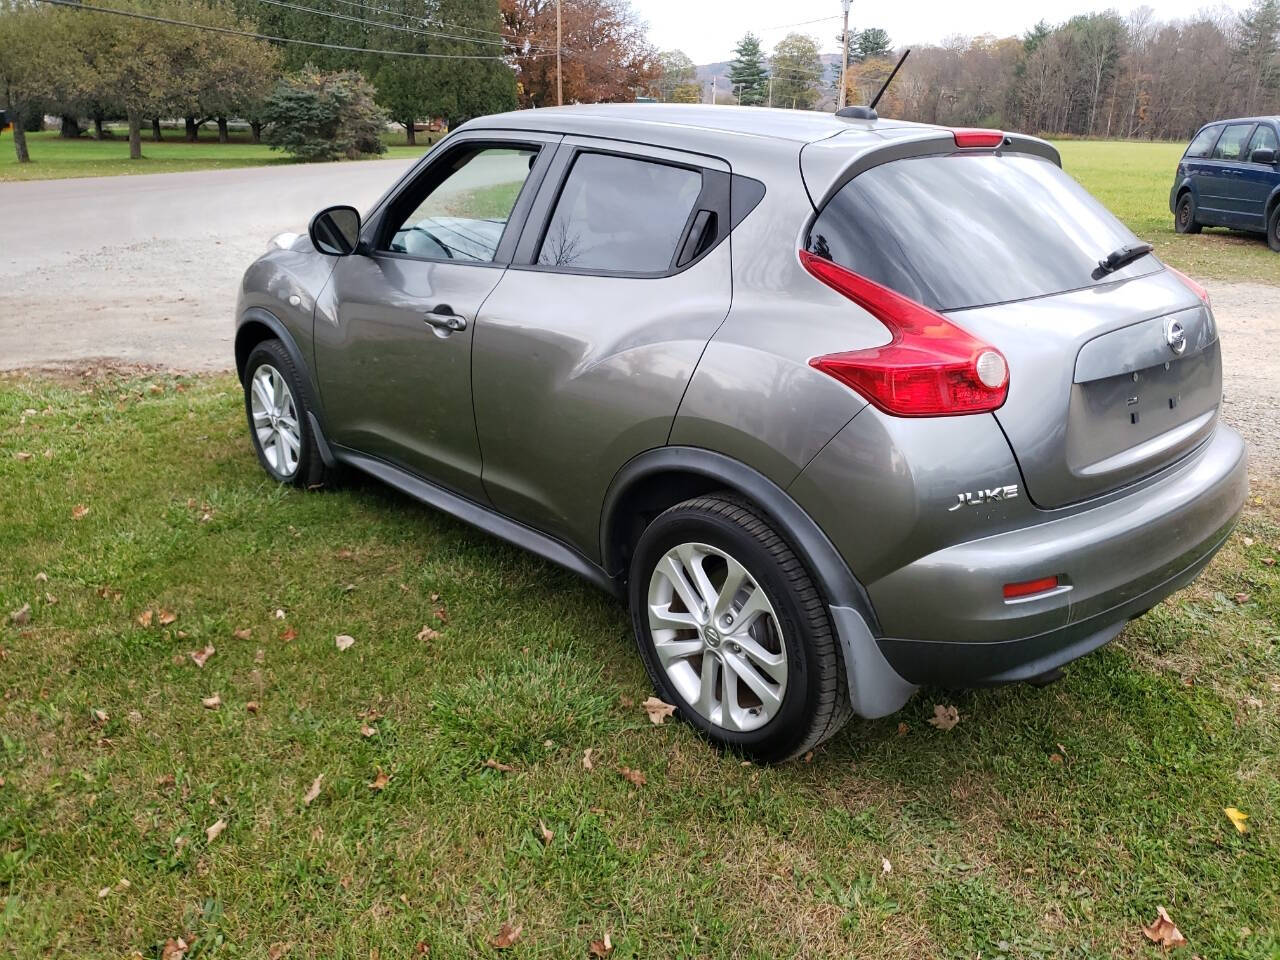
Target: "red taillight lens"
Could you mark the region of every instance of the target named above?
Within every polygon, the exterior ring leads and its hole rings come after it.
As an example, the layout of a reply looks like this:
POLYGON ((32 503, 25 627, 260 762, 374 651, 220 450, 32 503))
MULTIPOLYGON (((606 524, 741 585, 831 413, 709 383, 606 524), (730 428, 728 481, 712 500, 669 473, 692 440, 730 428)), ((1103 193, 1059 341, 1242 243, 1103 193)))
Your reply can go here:
POLYGON ((799 254, 802 263, 812 275, 867 310, 891 331, 892 342, 883 346, 816 357, 809 364, 858 391, 879 409, 897 416, 943 416, 987 412, 999 408, 1006 400, 1009 378, 1007 364, 1002 354, 964 331, 933 310, 823 258, 802 250, 799 254))
POLYGON ((1184 285, 1194 293, 1203 302, 1205 306, 1211 308, 1210 298, 1207 290, 1201 285, 1182 272, 1172 267, 1166 266, 1166 268, 1179 278, 1184 285))
POLYGON ((990 129, 961 128, 953 130, 953 136, 956 146, 960 148, 988 147, 996 147, 1001 145, 1005 137, 1004 132, 990 129))
POLYGON ((1056 589, 1059 585, 1059 579, 1057 575, 1028 581, 1005 584, 1003 588, 1003 595, 1005 599, 1016 599, 1056 589))

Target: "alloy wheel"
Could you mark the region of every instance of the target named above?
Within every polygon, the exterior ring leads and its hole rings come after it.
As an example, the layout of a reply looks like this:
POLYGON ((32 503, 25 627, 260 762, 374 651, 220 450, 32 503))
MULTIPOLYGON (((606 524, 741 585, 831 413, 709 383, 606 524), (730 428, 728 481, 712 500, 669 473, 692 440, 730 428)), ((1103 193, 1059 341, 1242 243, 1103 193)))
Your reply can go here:
POLYGON ((297 471, 301 449, 301 435, 295 401, 286 380, 276 368, 269 364, 263 364, 254 371, 251 384, 250 403, 254 430, 264 457, 271 468, 285 478, 292 476, 297 471))
POLYGON ((763 726, 780 711, 786 692, 788 670, 785 645, 777 615, 763 588, 743 565, 724 550, 701 543, 682 543, 664 553, 650 577, 647 606, 650 631, 656 656, 671 683, 691 708, 711 723, 730 731, 749 731, 763 726))

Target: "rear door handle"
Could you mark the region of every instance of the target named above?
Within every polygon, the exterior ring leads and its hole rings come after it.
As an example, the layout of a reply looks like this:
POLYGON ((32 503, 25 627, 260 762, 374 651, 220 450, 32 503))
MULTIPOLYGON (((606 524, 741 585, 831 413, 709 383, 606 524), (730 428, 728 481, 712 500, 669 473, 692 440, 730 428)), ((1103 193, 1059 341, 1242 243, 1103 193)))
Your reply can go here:
POLYGON ((424 316, 425 322, 438 330, 453 332, 465 330, 467 325, 466 318, 453 312, 452 308, 447 304, 440 304, 424 316))

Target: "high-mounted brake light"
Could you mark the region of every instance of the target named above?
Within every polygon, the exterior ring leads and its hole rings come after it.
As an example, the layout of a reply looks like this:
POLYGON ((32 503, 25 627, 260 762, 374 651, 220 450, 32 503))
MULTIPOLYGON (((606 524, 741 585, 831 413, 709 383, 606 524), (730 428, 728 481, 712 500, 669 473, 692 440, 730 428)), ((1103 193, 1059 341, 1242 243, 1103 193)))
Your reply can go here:
POLYGON ((1003 143, 1005 136, 1002 131, 988 129, 968 128, 957 128, 952 131, 955 143, 958 148, 991 147, 997 147, 1003 143))
POLYGON ((1201 285, 1182 272, 1172 267, 1166 266, 1166 268, 1172 272, 1189 289, 1200 299, 1207 308, 1211 308, 1210 296, 1207 290, 1201 285))
POLYGON ((882 346, 811 358, 810 365, 850 386, 887 414, 910 417, 958 415, 992 411, 1005 403, 1010 375, 1004 356, 926 306, 803 249, 799 253, 802 264, 815 277, 868 311, 890 330, 892 341, 882 346))

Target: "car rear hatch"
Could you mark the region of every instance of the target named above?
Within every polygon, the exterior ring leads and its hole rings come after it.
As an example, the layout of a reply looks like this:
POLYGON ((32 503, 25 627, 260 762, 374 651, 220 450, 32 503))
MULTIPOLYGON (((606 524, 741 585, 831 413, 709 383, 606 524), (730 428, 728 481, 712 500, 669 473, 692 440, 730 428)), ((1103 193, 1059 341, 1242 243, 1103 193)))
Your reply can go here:
POLYGON ((1038 505, 1051 509, 1094 497, 1147 477, 1185 455, 1212 433, 1221 397, 1221 372, 1216 327, 1204 292, 1148 254, 1112 271, 1098 269, 1107 254, 1140 244, 1136 237, 1048 158, 1050 147, 1022 153, 1015 144, 1039 142, 998 138, 977 150, 934 138, 910 156, 897 147, 883 163, 860 156, 855 175, 844 184, 837 179, 805 240, 808 250, 926 306, 1005 355, 1009 370, 1007 399, 994 413, 1018 461, 1028 496, 1038 505))

